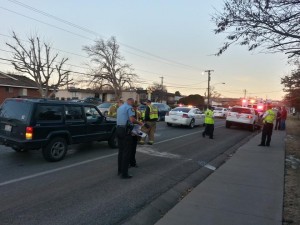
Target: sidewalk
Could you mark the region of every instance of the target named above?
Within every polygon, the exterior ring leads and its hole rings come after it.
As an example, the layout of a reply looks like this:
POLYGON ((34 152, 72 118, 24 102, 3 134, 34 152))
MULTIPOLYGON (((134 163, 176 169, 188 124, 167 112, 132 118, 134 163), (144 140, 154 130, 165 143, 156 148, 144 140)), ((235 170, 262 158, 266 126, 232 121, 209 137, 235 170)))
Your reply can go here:
POLYGON ((284 182, 284 164, 285 160, 284 141, 286 133, 283 131, 274 131, 272 136, 271 147, 262 147, 256 146, 260 143, 261 133, 257 135, 237 151, 230 160, 229 160, 199 185, 186 197, 172 209, 160 220, 155 225, 242 225, 281 225, 282 217, 284 182))

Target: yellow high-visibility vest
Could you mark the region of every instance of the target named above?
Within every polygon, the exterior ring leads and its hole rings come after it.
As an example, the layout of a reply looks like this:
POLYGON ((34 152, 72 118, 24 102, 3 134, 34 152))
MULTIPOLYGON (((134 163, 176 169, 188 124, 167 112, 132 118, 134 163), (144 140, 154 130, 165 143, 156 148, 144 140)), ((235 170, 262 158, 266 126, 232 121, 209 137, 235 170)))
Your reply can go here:
POLYGON ((269 123, 273 123, 276 117, 275 112, 272 110, 270 109, 266 111, 268 114, 264 119, 264 122, 269 123))
POLYGON ((205 112, 205 124, 214 124, 213 113, 214 112, 209 109, 208 108, 205 112))
POLYGON ((150 120, 158 119, 158 110, 155 106, 151 105, 149 105, 150 111, 149 116, 150 120))

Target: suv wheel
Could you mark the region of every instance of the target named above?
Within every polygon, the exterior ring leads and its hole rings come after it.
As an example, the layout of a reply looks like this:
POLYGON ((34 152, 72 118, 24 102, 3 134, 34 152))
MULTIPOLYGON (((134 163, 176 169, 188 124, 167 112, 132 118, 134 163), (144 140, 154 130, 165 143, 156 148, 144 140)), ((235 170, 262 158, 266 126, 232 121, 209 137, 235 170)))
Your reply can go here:
POLYGON ((167 123, 167 126, 171 127, 172 125, 172 123, 167 123))
POLYGON ((117 148, 118 146, 118 138, 116 134, 116 132, 114 132, 108 141, 108 145, 112 148, 117 148))
POLYGON ((48 161, 50 162, 54 162, 62 160, 65 156, 67 152, 67 143, 65 139, 63 138, 58 137, 53 139, 52 139, 46 147, 42 148, 43 157, 48 161))
POLYGON ((230 122, 226 121, 226 126, 225 124, 226 128, 230 128, 231 125, 230 122))
POLYGON ((195 120, 193 118, 190 123, 189 128, 191 128, 191 129, 195 127, 195 120))

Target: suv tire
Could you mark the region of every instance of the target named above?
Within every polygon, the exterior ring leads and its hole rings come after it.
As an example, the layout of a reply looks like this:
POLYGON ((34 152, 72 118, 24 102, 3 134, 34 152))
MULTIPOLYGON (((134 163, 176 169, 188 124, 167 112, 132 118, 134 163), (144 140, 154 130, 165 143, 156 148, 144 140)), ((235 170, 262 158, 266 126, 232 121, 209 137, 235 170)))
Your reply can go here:
POLYGON ((65 156, 67 152, 67 143, 65 139, 60 137, 58 137, 51 139, 51 140, 47 145, 47 146, 42 148, 42 150, 43 156, 46 161, 52 162, 56 162, 62 160, 65 156))
POLYGON ((227 121, 226 120, 226 124, 225 127, 229 129, 231 127, 231 123, 227 121))
POLYGON ((116 130, 109 139, 108 141, 108 145, 112 148, 118 148, 118 138, 116 134, 116 130))
POLYGON ((167 126, 172 127, 172 123, 167 123, 167 126))

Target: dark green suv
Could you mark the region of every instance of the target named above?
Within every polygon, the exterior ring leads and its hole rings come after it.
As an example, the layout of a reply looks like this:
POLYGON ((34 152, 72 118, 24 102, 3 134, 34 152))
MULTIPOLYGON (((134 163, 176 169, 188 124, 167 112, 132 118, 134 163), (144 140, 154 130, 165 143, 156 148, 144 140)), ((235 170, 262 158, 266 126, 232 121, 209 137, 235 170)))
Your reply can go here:
POLYGON ((94 141, 108 141, 109 146, 113 148, 117 147, 117 140, 115 132, 116 125, 116 121, 108 121, 94 105, 86 103, 66 102, 41 99, 22 99, 16 98, 14 99, 6 99, 0 108, 0 144, 11 147, 17 152, 22 151, 42 149, 42 154, 47 161, 58 161, 63 159, 67 152, 68 145, 94 141))

